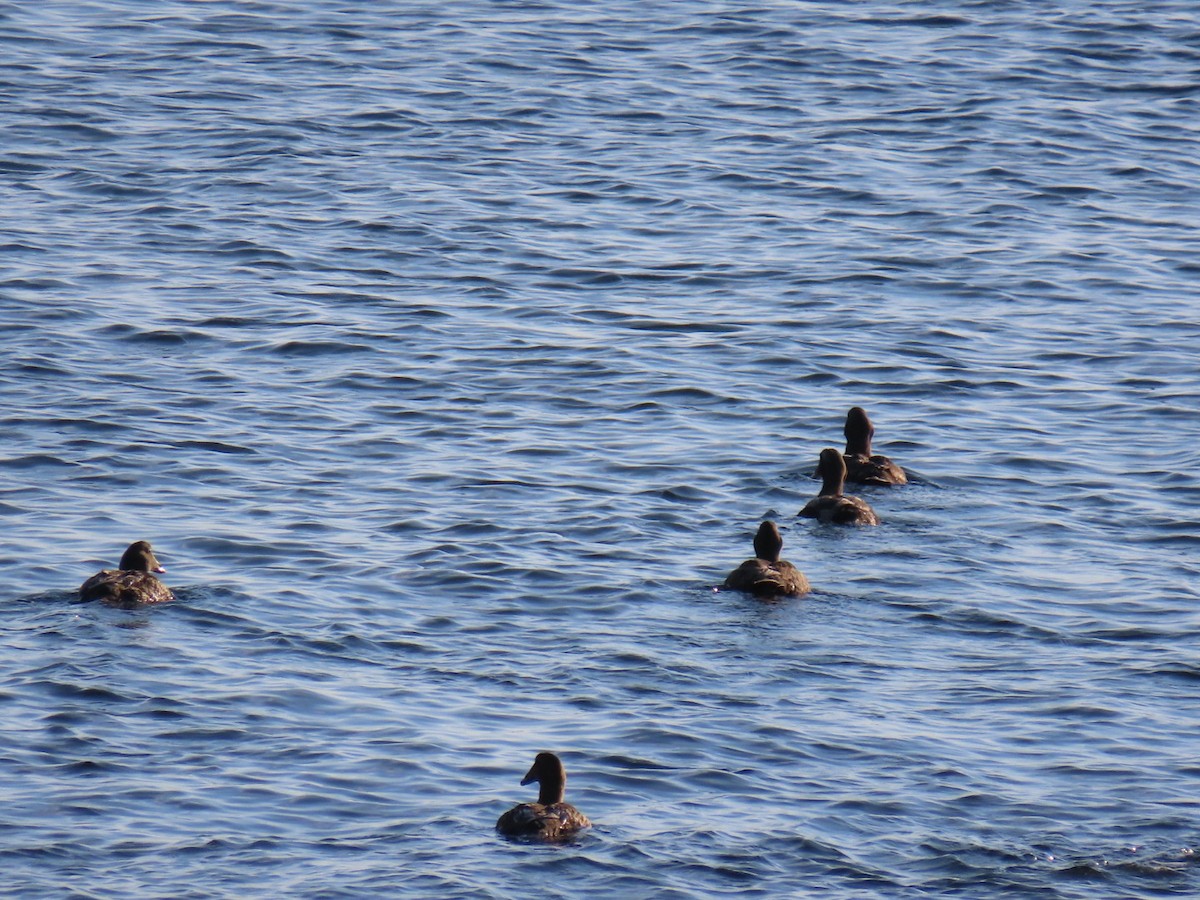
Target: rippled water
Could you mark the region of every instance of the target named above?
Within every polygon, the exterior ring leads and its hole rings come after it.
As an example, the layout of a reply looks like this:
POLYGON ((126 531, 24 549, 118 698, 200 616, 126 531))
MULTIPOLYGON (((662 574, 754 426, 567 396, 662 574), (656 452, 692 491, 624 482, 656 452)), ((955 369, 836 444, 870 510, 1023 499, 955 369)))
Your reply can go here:
POLYGON ((1 858, 11 896, 144 897, 669 897, 754 896, 1095 898, 1197 894, 1197 574, 1200 210, 1200 16, 1190 2, 839 4, 590 3, 140 2, 0 3, 0 311, 0 564, 8 622, 0 661, 1 858), (878 446, 917 476, 908 488, 862 490, 885 520, 879 529, 837 529, 794 517, 816 486, 807 476, 855 403, 876 418, 878 446), (512 846, 491 833, 500 812, 534 793, 517 782, 540 749, 563 755, 572 799, 597 825, 573 847, 512 846), (153 541, 180 602, 132 612, 72 603, 77 585, 139 537, 153 541), (816 585, 811 598, 768 604, 713 588, 742 559, 763 516, 782 523, 788 556, 816 585))

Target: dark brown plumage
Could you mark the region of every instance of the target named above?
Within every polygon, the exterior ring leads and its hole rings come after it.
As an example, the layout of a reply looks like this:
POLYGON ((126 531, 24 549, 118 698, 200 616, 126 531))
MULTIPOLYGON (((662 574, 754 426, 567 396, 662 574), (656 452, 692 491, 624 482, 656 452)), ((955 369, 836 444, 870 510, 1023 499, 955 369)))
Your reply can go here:
POLYGON ((779 530, 774 522, 764 521, 759 527, 754 540, 755 558, 746 560, 725 579, 724 587, 747 592, 760 597, 795 596, 807 593, 810 589, 809 581, 793 564, 779 558, 783 543, 779 530))
POLYGON ((826 448, 821 452, 817 472, 824 480, 818 496, 812 500, 799 512, 800 516, 814 518, 827 523, 840 524, 879 525, 879 519, 867 502, 859 497, 843 494, 846 468, 842 455, 835 448, 826 448))
POLYGON ((872 454, 871 449, 874 427, 865 411, 860 407, 853 407, 848 412, 844 428, 846 447, 843 456, 847 471, 846 480, 854 483, 870 485, 902 485, 907 483, 907 478, 902 468, 886 456, 872 454))
POLYGON ((519 804, 500 816, 496 824, 496 830, 507 837, 522 837, 551 842, 571 839, 579 830, 590 826, 590 821, 573 806, 563 801, 566 777, 563 765, 554 753, 540 752, 520 784, 539 783, 539 797, 537 802, 519 804))
POLYGON ((80 589, 80 600, 98 600, 109 605, 128 608, 140 605, 168 602, 174 599, 171 592, 153 573, 167 571, 157 562, 149 542, 139 541, 130 545, 122 556, 118 569, 101 571, 84 582, 80 589))

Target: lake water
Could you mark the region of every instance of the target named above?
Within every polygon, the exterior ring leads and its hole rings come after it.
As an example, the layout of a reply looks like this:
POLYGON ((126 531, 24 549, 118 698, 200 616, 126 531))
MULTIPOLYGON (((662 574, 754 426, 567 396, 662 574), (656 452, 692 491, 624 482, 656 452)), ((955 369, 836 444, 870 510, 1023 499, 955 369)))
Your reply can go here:
POLYGON ((6 897, 585 897, 1130 898, 1200 895, 1200 743, 1198 403, 1200 399, 1200 10, 1179 2, 672 2, 66 2, 0 3, 0 515, 6 625, 0 657, 0 848, 6 897), (795 517, 817 486, 808 476, 854 404, 873 414, 877 446, 915 475, 907 488, 862 488, 884 524, 846 530, 795 517), (536 791, 518 782, 540 749, 563 756, 570 799, 596 823, 575 845, 512 845, 492 833, 497 815, 536 791), (73 603, 78 585, 137 539, 152 540, 179 602, 133 612, 73 603), (743 559, 764 516, 780 522, 789 557, 815 584, 811 597, 770 603, 713 588, 743 559))

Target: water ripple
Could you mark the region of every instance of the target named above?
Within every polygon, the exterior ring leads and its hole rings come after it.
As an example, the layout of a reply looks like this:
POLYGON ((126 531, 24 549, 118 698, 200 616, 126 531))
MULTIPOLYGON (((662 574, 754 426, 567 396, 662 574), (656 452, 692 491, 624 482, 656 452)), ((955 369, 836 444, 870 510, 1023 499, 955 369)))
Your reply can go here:
POLYGON ((533 864, 546 896, 971 895, 1056 898, 1196 894, 1192 800, 1196 609, 1194 412, 1200 389, 1194 312, 1197 88, 1183 74, 1200 59, 1191 7, 1174 0, 1149 9, 1111 0, 1045 14, 965 0, 918 11, 885 1, 835 8, 529 4, 209 3, 203 8, 103 0, 72 5, 0 3, 4 107, 0 452, 0 563, 11 584, 0 696, 9 743, 0 760, 12 788, 0 849, 13 895, 104 896, 323 896, 513 896, 533 864), (863 488, 885 525, 849 531, 798 520, 818 451, 841 443, 845 409, 859 403, 876 419, 876 446, 911 472, 905 489, 863 488), (508 845, 489 830, 502 810, 533 795, 518 781, 537 749, 560 751, 570 772, 568 795, 597 825, 567 848, 508 845), (74 602, 76 586, 137 538, 153 539, 178 602, 127 612, 74 602), (768 604, 718 588, 765 516, 780 521, 787 556, 814 582, 811 597, 768 604))

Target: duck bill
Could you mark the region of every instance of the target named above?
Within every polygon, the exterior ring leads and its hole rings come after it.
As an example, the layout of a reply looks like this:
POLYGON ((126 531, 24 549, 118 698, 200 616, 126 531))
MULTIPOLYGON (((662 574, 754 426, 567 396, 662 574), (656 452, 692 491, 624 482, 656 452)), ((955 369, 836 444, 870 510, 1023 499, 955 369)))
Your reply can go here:
POLYGON ((154 573, 164 573, 167 571, 164 566, 158 565, 153 568, 154 573))
POLYGON ((531 768, 521 781, 520 783, 523 787, 539 781, 535 766, 531 768))

